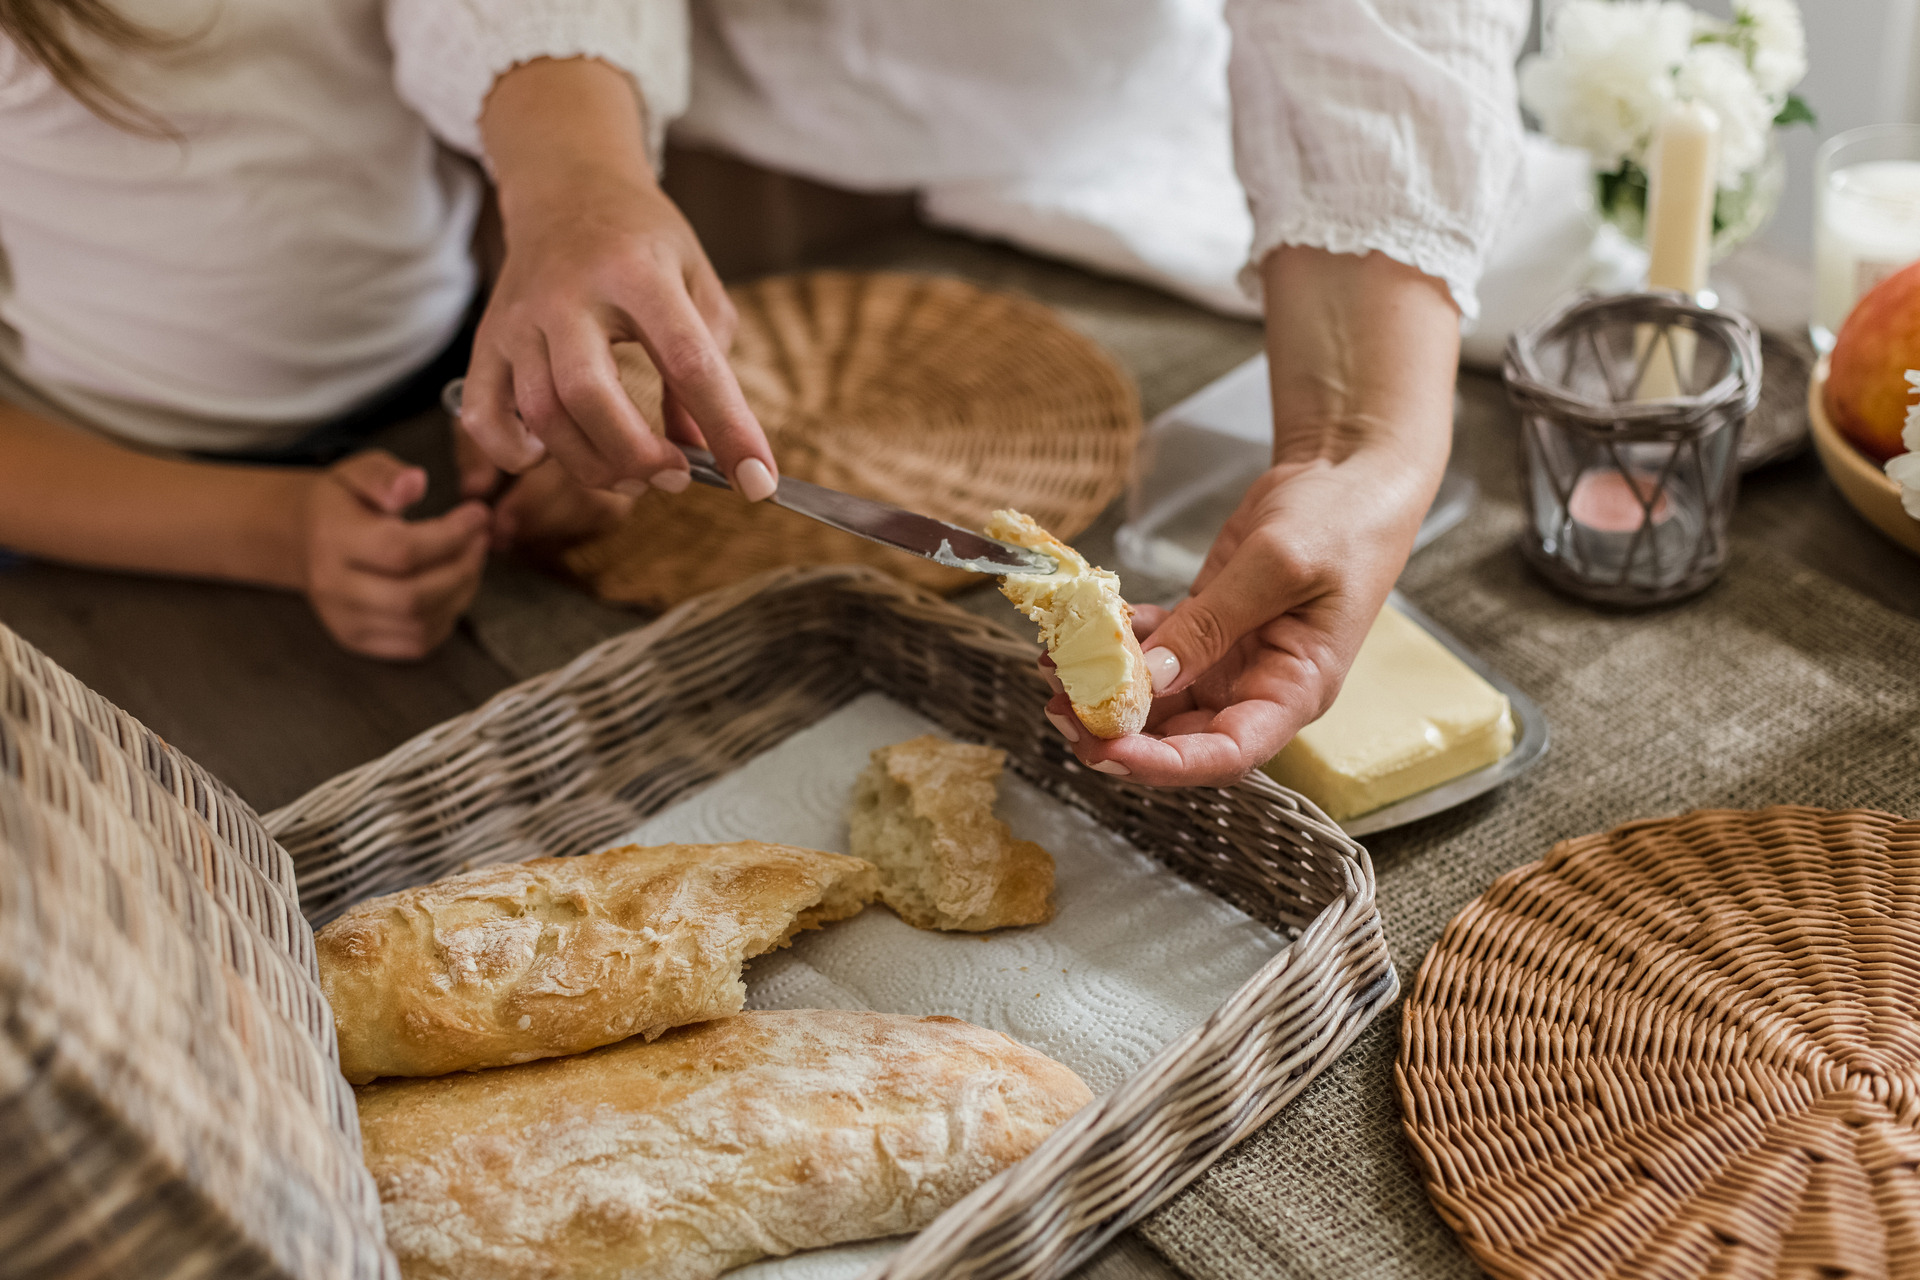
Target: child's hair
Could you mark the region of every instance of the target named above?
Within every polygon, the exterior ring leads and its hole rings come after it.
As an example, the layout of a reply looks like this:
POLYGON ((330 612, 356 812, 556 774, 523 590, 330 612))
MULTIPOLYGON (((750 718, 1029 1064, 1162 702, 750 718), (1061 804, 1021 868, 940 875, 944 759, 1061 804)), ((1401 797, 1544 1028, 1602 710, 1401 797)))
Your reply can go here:
POLYGON ((176 41, 124 16, 106 0, 0 0, 0 35, 12 40, 28 59, 45 69, 61 87, 103 120, 134 132, 159 136, 172 133, 165 122, 109 82, 76 47, 75 36, 84 36, 116 48, 158 48, 176 41))

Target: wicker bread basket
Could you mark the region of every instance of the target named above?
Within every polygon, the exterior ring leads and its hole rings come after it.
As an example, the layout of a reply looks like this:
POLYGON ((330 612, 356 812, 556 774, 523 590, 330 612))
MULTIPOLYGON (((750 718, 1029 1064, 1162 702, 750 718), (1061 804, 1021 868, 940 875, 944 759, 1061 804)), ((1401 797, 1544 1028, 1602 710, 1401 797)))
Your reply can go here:
POLYGON ((303 907, 317 925, 355 901, 482 863, 590 851, 866 691, 879 690, 962 737, 1006 748, 1012 769, 1292 938, 1291 944, 1201 1025, 1162 1050, 1141 1072, 1074 1118, 1033 1154, 958 1204, 883 1266, 888 1280, 941 1276, 992 1279, 1061 1276, 1182 1186, 1299 1092, 1398 991, 1382 936, 1368 855, 1309 805, 1260 775, 1234 788, 1151 791, 1081 768, 1043 718, 1047 695, 1032 643, 869 568, 785 570, 689 602, 646 628, 607 642, 559 670, 521 685, 270 815, 266 824, 294 858, 303 907))
POLYGON ((1398 1080, 1409 1134, 1425 1166, 1432 1201, 1481 1264, 1496 1277, 1879 1277, 1920 1275, 1920 822, 1876 812, 1783 807, 1754 811, 1703 811, 1568 841, 1498 881, 1454 920, 1426 959, 1403 1014, 1398 1080))
POLYGON ((86 1280, 96 1277, 375 1280, 399 1275, 385 1244, 374 1186, 362 1164, 354 1098, 339 1073, 331 1013, 319 987, 311 931, 297 909, 292 865, 247 806, 210 775, 0 626, 0 1156, 0 1275, 86 1280))
MULTIPOLYGON (((1103 350, 1038 302, 945 277, 892 273, 817 272, 761 279, 730 291, 740 318, 730 363, 787 476, 898 504, 970 528, 981 528, 996 507, 1017 507, 1066 540, 1084 529, 1127 484, 1142 423, 1133 383, 1103 350)), ((783 566, 860 563, 943 594, 980 580, 975 575, 882 547, 765 503, 748 505, 733 494, 697 486, 681 495, 645 494, 620 528, 564 554, 564 565, 604 598, 658 609, 783 566)), ((637 343, 614 348, 624 385, 650 422, 660 422, 661 381, 637 343)))

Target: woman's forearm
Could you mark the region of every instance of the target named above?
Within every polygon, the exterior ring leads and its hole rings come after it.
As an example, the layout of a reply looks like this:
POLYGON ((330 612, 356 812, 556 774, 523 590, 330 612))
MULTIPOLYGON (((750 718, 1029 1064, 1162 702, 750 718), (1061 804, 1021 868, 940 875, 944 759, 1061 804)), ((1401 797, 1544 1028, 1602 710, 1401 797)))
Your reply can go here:
POLYGON ((196 463, 147 455, 0 403, 0 546, 39 557, 102 568, 229 580, 292 589, 305 587, 301 529, 312 475, 298 471, 196 463))
POLYGON ((1278 467, 1357 463, 1375 471, 1411 509, 1414 527, 1433 497, 1446 463, 1451 441, 1452 398, 1458 358, 1458 314, 1444 284, 1378 252, 1359 257, 1288 245, 1272 252, 1262 265, 1274 417, 1274 463, 1278 467))

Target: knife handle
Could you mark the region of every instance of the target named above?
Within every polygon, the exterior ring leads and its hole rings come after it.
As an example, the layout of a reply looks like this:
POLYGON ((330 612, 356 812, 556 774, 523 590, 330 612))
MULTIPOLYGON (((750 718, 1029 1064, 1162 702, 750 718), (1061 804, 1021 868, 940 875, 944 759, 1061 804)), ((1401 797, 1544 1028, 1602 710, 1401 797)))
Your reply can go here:
POLYGON ((713 455, 708 451, 684 445, 676 445, 688 460, 691 477, 695 482, 722 489, 731 489, 732 485, 718 466, 713 455))

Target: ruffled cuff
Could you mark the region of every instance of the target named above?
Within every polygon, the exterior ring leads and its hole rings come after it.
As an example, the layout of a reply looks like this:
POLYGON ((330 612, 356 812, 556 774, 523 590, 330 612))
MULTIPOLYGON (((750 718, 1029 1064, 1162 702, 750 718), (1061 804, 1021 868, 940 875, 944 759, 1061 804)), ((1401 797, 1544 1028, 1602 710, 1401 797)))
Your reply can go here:
POLYGON ((596 57, 630 75, 645 105, 650 155, 657 169, 667 125, 687 107, 689 81, 689 32, 685 0, 389 0, 386 25, 395 56, 395 79, 400 95, 448 146, 486 161, 478 126, 481 109, 498 76, 518 65, 539 58, 596 57))

